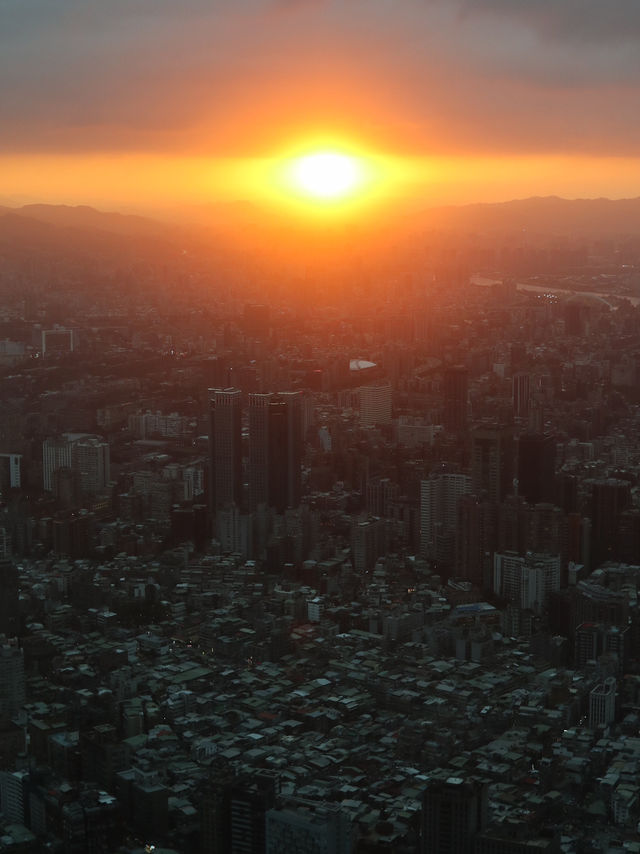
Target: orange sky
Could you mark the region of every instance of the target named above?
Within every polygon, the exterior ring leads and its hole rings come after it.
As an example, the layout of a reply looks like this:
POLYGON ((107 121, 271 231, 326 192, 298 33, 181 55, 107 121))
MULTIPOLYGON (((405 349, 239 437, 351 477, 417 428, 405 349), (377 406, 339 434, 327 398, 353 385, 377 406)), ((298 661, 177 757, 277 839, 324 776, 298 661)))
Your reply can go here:
POLYGON ((273 168, 283 157, 318 140, 334 141, 375 164, 380 178, 367 196, 367 204, 434 204, 500 200, 535 195, 630 197, 640 195, 640 116, 637 109, 640 68, 640 4, 630 0, 446 0, 183 0, 111 0, 107 2, 27 0, 5 8, 0 36, 0 205, 36 201, 92 204, 102 207, 161 212, 187 206, 242 200, 285 207, 290 203, 273 183, 273 168))

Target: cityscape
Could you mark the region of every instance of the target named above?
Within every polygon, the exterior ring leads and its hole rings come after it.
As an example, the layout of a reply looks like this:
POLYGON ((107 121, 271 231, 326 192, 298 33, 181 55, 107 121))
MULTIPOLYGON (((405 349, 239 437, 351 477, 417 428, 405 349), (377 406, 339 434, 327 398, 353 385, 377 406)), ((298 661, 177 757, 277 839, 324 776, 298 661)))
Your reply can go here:
MULTIPOLYGON (((294 304, 300 274, 261 269, 263 290, 282 297, 261 303, 256 271, 181 250, 159 267, 157 246, 128 257, 125 244, 91 247, 91 229, 69 243, 66 228, 50 225, 43 243, 39 215, 55 219, 62 212, 38 207, 6 215, 15 232, 2 246, 2 611, 2 844, 6 850, 211 852, 634 851, 638 845, 640 735, 640 511, 638 500, 640 240, 577 240, 564 246, 497 243, 494 257, 461 238, 456 249, 422 240, 396 257, 356 259, 342 295, 328 273, 325 299, 294 304)), ((310 271, 305 291, 321 284, 310 271)))
POLYGON ((637 110, 640 7, 628 1, 464 0, 285 0, 93 2, 30 0, 0 8, 0 853, 44 854, 640 854, 640 127, 637 110))

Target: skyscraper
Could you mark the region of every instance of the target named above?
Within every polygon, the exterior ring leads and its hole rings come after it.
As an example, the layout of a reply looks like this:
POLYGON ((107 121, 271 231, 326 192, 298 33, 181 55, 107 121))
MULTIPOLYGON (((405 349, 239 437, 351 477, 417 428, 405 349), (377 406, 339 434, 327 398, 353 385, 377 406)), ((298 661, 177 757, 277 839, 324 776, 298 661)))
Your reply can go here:
POLYGON ((521 608, 539 611, 545 606, 551 593, 560 589, 561 555, 527 553, 524 557, 512 552, 506 553, 494 553, 494 592, 521 608))
POLYGON ((445 780, 434 780, 429 783, 423 794, 423 854, 434 852, 440 854, 472 854, 475 835, 487 824, 487 787, 475 782, 456 777, 450 777, 445 780))
POLYGON ((433 549, 436 529, 440 526, 446 530, 455 533, 458 525, 458 503, 461 496, 470 492, 471 480, 467 475, 452 473, 433 474, 429 479, 421 481, 420 530, 420 550, 422 555, 426 557, 433 557, 433 549))
POLYGON ((368 427, 372 427, 378 424, 387 424, 391 422, 392 412, 392 391, 391 384, 386 384, 362 386, 359 391, 360 422, 362 426, 368 427))
POLYGON ((229 846, 226 850, 239 854, 262 854, 266 849, 266 813, 275 806, 276 790, 276 780, 265 773, 237 780, 230 786, 229 797, 229 846))
POLYGON ((555 470, 556 445, 554 437, 548 434, 524 434, 519 437, 518 444, 517 465, 518 491, 529 503, 534 504, 542 502, 554 502, 556 497, 555 470))
POLYGON ((110 480, 110 449, 108 443, 97 437, 89 436, 74 443, 71 456, 72 462, 71 468, 81 495, 95 495, 104 490, 110 480))
POLYGON ((514 415, 517 417, 526 417, 528 413, 531 387, 531 379, 530 374, 523 372, 518 372, 513 375, 512 382, 512 396, 514 415))
POLYGON ((72 443, 68 441, 65 437, 46 438, 43 443, 43 483, 45 491, 53 491, 54 485, 54 472, 61 467, 63 467, 71 469, 72 459, 72 443))
POLYGON ((492 556, 497 544, 497 506, 485 497, 465 493, 458 499, 458 523, 456 541, 455 574, 478 586, 490 589, 494 561, 492 556))
POLYGON ((227 389, 209 389, 210 409, 209 443, 210 463, 209 492, 210 509, 213 513, 222 508, 231 505, 240 506, 242 498, 241 416, 241 390, 232 388, 227 389))
POLYGON ((444 372, 443 394, 444 400, 443 425, 447 431, 460 431, 465 429, 467 425, 468 379, 468 370, 463 366, 448 367, 444 372))
POLYGON ((15 635, 19 629, 19 575, 18 570, 12 560, 5 556, 0 561, 0 633, 10 637, 15 635))
POLYGON ((25 701, 25 684, 24 653, 22 649, 12 645, 5 644, 0 647, 0 721, 5 721, 17 715, 25 701))
POLYGON ((485 493, 489 500, 499 504, 513 489, 513 431, 509 425, 493 426, 479 426, 472 432, 472 492, 478 495, 485 493))
POLYGON ((589 715, 588 720, 590 730, 609 725, 615 720, 616 706, 616 678, 609 677, 602 683, 596 685, 591 691, 589 695, 589 715))
POLYGON ((629 481, 618 478, 602 478, 591 481, 590 517, 592 522, 592 558, 594 567, 608 559, 616 558, 618 550, 618 527, 621 514, 628 508, 631 502, 631 487, 629 481))
POLYGON ((296 809, 286 808, 269 810, 266 815, 266 854, 279 854, 286 851, 295 854, 299 852, 335 852, 335 854, 349 854, 352 850, 352 827, 350 817, 337 806, 328 804, 313 804, 306 802, 296 809))
POLYGON ((251 511, 262 505, 271 507, 281 514, 289 507, 299 507, 301 491, 302 419, 302 395, 298 392, 286 392, 274 394, 249 394, 249 500, 251 511))

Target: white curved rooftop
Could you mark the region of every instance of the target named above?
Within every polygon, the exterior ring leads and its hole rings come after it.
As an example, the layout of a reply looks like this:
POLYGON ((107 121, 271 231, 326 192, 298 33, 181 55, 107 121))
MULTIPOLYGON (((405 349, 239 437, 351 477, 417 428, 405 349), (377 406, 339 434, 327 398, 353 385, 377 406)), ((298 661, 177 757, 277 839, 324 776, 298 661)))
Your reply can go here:
POLYGON ((377 366, 376 363, 367 360, 359 359, 351 359, 350 362, 350 371, 359 371, 375 367, 377 366))

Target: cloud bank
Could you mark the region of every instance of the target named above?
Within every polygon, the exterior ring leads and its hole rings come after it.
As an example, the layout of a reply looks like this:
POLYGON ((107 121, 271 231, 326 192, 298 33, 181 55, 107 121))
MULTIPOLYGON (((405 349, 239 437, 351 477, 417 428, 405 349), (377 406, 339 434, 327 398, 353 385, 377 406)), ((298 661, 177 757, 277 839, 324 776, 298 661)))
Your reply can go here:
POLYGON ((640 116, 636 110, 640 84, 640 5, 634 0, 397 0, 184 0, 20 0, 0 0, 0 150, 4 152, 195 152, 214 156, 263 154, 303 131, 333 127, 365 137, 373 145, 410 154, 571 152, 613 155, 635 154, 640 143, 640 116))

